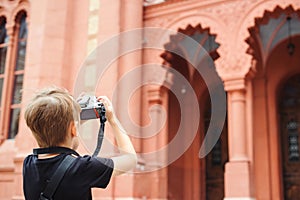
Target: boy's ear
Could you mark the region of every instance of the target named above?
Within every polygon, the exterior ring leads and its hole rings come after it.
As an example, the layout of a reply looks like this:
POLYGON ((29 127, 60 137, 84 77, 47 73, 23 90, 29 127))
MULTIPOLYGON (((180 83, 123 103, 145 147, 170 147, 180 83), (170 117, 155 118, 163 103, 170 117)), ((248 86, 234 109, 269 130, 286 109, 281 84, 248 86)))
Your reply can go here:
POLYGON ((76 126, 74 121, 73 120, 70 124, 69 130, 71 131, 71 135, 72 137, 76 137, 77 135, 77 131, 76 126))

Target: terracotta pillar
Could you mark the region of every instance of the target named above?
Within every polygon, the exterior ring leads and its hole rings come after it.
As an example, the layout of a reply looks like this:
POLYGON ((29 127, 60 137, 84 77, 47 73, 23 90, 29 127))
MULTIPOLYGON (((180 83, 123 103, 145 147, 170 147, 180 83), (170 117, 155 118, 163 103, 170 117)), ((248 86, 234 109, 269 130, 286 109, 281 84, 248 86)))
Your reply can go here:
POLYGON ((246 200, 253 199, 251 177, 250 160, 249 155, 247 151, 247 145, 248 143, 247 138, 246 115, 246 90, 245 81, 242 77, 241 79, 230 81, 225 82, 225 88, 227 92, 228 96, 228 123, 229 131, 228 129, 229 152, 229 162, 225 166, 225 200, 238 199, 246 200))
POLYGON ((247 151, 246 130, 245 107, 245 90, 243 89, 237 89, 239 90, 234 90, 229 92, 231 107, 231 111, 230 109, 232 121, 230 121, 231 125, 231 141, 233 142, 231 148, 231 152, 230 161, 247 161, 248 159, 247 155, 247 151))
MULTIPOLYGON (((131 35, 125 39, 121 36, 124 36, 123 32, 130 31, 135 29, 142 28, 143 22, 143 0, 120 0, 120 10, 118 14, 120 20, 119 24, 120 28, 121 38, 119 42, 119 54, 121 54, 132 47, 136 47, 136 49, 131 49, 132 51, 118 58, 117 75, 117 82, 121 80, 125 80, 124 84, 119 84, 116 93, 116 114, 124 127, 132 137, 131 138, 137 152, 140 152, 140 147, 141 147, 139 138, 141 122, 141 88, 135 88, 136 85, 141 82, 142 74, 139 70, 135 71, 142 63, 142 51, 140 50, 142 43, 142 33, 131 35), (133 78, 128 78, 131 73, 135 74, 133 78)), ((125 176, 115 177, 115 185, 114 196, 117 198, 131 198, 138 195, 135 190, 135 177, 132 173, 125 176)))
POLYGON ((133 72, 135 75, 134 80, 130 79, 129 81, 127 78, 126 84, 119 85, 117 104, 119 117, 122 123, 126 127, 131 127, 131 124, 135 123, 140 126, 140 113, 141 113, 139 104, 141 100, 141 90, 133 91, 129 91, 132 92, 130 97, 131 99, 127 99, 128 89, 133 88, 137 82, 141 82, 142 75, 139 70, 135 71, 133 70, 138 67, 142 64, 142 55, 140 49, 142 46, 142 32, 134 31, 135 29, 142 28, 143 1, 139 0, 121 0, 120 15, 120 30, 121 34, 120 43, 120 53, 125 53, 129 48, 132 52, 126 54, 119 58, 118 75, 118 80, 119 80, 127 76, 128 74, 133 72), (133 34, 127 34, 125 40, 122 33, 128 31, 133 34), (137 49, 130 49, 132 47, 137 47, 137 49), (127 118, 130 114, 131 119, 127 118), (130 105, 135 105, 133 106, 127 107, 130 105), (130 103, 126 101, 130 100, 130 103))

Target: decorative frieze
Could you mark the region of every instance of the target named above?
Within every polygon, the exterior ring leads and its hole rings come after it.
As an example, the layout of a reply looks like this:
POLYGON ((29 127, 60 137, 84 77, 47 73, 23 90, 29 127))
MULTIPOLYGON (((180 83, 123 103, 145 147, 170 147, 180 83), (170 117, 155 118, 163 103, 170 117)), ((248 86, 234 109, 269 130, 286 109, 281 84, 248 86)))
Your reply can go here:
POLYGON ((271 1, 258 0, 248 1, 241 1, 237 0, 233 1, 212 0, 208 1, 177 1, 173 3, 165 3, 155 7, 146 8, 145 13, 145 25, 147 26, 176 29, 185 27, 188 25, 194 25, 198 23, 211 28, 212 32, 216 33, 216 39, 221 45, 218 50, 220 57, 216 62, 216 67, 218 72, 224 79, 228 79, 227 74, 235 74, 235 76, 245 77, 249 72, 252 65, 252 56, 246 53, 249 46, 245 41, 249 34, 248 29, 255 24, 255 19, 258 17, 262 17, 264 12, 271 9, 272 10, 277 6, 285 7, 291 4, 296 5, 295 9, 300 8, 300 0, 296 4, 293 0, 271 1))

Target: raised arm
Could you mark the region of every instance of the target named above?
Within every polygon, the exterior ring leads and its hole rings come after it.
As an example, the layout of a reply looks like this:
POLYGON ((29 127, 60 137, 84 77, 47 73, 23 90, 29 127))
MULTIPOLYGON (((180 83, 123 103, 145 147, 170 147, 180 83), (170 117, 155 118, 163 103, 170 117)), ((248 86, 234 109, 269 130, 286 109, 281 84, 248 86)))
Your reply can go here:
POLYGON ((114 165, 113 176, 116 176, 124 173, 132 169, 136 166, 137 160, 137 156, 134 148, 129 137, 117 118, 113 110, 112 104, 111 103, 109 99, 105 96, 101 96, 97 99, 104 103, 104 105, 106 109, 106 117, 112 128, 117 144, 119 150, 121 154, 120 156, 113 157, 112 160, 114 161, 114 165))

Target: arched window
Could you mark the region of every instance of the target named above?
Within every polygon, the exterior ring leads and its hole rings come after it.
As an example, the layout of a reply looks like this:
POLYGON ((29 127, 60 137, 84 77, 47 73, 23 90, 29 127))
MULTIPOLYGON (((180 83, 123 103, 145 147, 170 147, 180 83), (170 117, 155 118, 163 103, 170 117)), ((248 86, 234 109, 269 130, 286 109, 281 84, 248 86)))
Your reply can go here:
MULTIPOLYGON (((1 115, 3 111, 2 109, 3 105, 2 101, 4 80, 5 78, 5 71, 6 59, 8 44, 8 37, 6 29, 6 18, 2 16, 0 18, 0 116, 3 116, 1 115)), ((0 119, 2 122, 3 120, 0 117, 0 119)), ((1 138, 3 138, 3 134, 1 138)))
POLYGON ((0 143, 6 139, 13 139, 18 132, 20 111, 21 105, 22 95, 21 91, 23 87, 23 82, 25 63, 26 50, 27 36, 27 31, 26 12, 22 11, 17 14, 14 22, 14 26, 12 31, 7 31, 6 22, 5 17, 0 17, 0 100, 1 104, 0 111, 0 131, 0 143))
POLYGON ((27 32, 26 13, 22 12, 17 15, 16 19, 16 23, 14 37, 16 38, 14 50, 15 50, 15 59, 14 66, 13 76, 11 80, 13 80, 11 95, 10 114, 8 138, 14 138, 18 132, 19 122, 20 110, 22 97, 22 93, 21 91, 23 87, 24 74, 25 60, 26 51, 27 37, 27 32))

